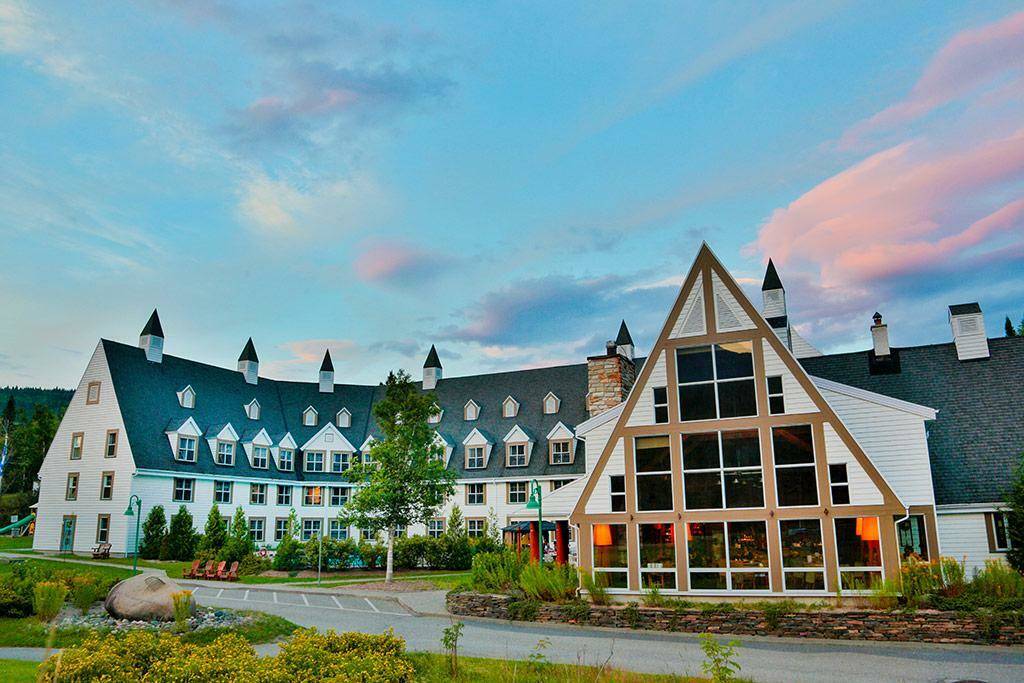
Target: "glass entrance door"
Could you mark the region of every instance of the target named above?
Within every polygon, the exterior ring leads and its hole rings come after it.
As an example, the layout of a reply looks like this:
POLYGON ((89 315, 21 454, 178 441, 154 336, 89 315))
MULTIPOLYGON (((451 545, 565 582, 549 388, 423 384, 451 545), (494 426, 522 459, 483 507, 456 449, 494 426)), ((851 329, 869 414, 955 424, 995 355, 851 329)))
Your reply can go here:
POLYGON ((76 520, 75 516, 64 516, 60 541, 60 551, 69 553, 73 551, 76 520))

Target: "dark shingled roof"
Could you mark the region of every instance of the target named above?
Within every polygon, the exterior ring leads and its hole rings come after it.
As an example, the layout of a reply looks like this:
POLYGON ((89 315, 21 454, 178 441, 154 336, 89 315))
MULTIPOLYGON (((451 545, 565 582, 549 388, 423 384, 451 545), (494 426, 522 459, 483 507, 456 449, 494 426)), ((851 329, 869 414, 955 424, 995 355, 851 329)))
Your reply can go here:
POLYGON ((164 335, 156 309, 155 308, 143 329, 140 336, 144 336, 148 335, 160 337, 162 338, 164 335))
POLYGON ((902 370, 897 374, 869 374, 868 351, 800 359, 801 364, 812 375, 934 408, 938 411, 937 419, 926 424, 936 502, 940 505, 998 502, 1004 499, 1013 474, 1024 453, 1024 344, 1024 338, 989 338, 990 359, 967 362, 958 361, 954 343, 898 348, 902 370))
POLYGON ((247 361, 258 362, 258 357, 255 350, 251 336, 247 342, 242 352, 239 357, 238 361, 247 361))
POLYGON ((622 320, 615 342, 617 346, 629 345, 633 345, 633 341, 624 320, 622 320))
POLYGON ((320 372, 333 372, 334 370, 333 364, 330 355, 329 350, 326 350, 322 364, 320 368, 320 372))
POLYGON ((769 259, 761 290, 764 291, 778 289, 784 289, 776 269, 771 259, 769 259))
POLYGON ((949 311, 951 315, 956 315, 977 313, 981 313, 980 305, 976 302, 968 303, 949 305, 949 311))
POLYGON ((435 346, 432 345, 423 366, 425 368, 442 368, 435 346))

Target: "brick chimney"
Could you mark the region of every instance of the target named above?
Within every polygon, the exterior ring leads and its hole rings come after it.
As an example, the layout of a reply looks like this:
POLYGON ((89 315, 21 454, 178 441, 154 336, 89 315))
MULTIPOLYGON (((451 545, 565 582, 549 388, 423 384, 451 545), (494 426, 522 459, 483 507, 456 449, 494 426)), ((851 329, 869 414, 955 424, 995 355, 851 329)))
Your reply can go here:
POLYGON ((633 360, 619 352, 619 348, 615 341, 607 341, 606 352, 602 355, 588 357, 588 387, 587 406, 590 417, 596 415, 616 406, 624 401, 636 379, 636 367, 633 360))

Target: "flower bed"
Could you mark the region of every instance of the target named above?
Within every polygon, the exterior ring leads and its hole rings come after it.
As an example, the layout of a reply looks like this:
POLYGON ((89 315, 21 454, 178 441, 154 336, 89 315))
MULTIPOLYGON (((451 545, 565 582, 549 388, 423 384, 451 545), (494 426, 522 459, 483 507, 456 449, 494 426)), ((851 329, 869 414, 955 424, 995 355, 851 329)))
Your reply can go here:
MULTIPOLYGON (((103 610, 95 610, 85 615, 69 615, 60 620, 58 628, 85 628, 118 631, 138 629, 173 631, 176 623, 154 620, 148 621, 113 618, 103 610)), ((256 619, 251 615, 225 610, 206 608, 201 608, 187 620, 189 632, 213 628, 237 628, 251 623, 256 619)))
POLYGON ((509 596, 466 592, 452 592, 447 595, 448 610, 454 615, 542 622, 570 623, 595 626, 695 633, 707 632, 738 635, 767 635, 811 638, 900 641, 943 643, 1016 645, 1024 644, 1024 620, 1019 612, 1003 613, 982 612, 966 613, 930 610, 900 611, 864 610, 777 611, 745 609, 741 604, 731 609, 709 604, 708 609, 688 608, 645 607, 634 604, 599 606, 580 601, 561 604, 543 603, 509 596))

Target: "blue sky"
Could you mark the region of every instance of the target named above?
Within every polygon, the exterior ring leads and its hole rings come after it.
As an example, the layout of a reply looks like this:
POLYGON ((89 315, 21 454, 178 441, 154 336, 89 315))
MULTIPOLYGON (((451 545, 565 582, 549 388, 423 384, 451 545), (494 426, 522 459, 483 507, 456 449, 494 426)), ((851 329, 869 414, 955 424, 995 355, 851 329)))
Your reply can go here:
POLYGON ((826 350, 864 348, 872 312, 884 313, 895 345, 946 341, 946 304, 979 299, 992 336, 1024 313, 1024 9, 1022 3, 430 3, 137 3, 59 4, 0 1, 0 235, 4 313, 0 331, 0 384, 73 385, 98 337, 134 342, 152 307, 159 307, 170 353, 230 367, 251 334, 268 376, 313 380, 325 346, 332 349, 339 381, 378 382, 395 366, 417 370, 434 342, 449 375, 578 361, 600 350, 624 316, 642 350, 650 344, 702 239, 755 295, 768 256, 773 256, 787 285, 792 317, 811 341, 826 350))

